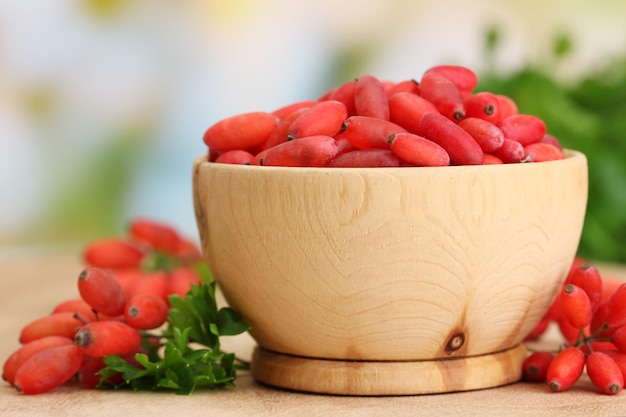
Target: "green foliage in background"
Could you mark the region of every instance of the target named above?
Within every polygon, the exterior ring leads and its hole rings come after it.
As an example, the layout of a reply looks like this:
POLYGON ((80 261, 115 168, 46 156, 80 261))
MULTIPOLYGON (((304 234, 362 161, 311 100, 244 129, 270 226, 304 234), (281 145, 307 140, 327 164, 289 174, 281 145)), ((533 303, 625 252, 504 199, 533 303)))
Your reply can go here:
MULTIPOLYGON (((153 130, 150 126, 138 125, 122 127, 101 140, 102 144, 95 154, 81 157, 68 153, 66 164, 79 165, 72 176, 65 175, 60 182, 55 172, 50 172, 50 179, 45 190, 47 197, 45 209, 40 216, 31 223, 21 237, 24 241, 55 245, 82 245, 98 236, 113 236, 123 231, 126 220, 124 212, 137 172, 138 163, 149 149, 153 130)), ((49 146, 59 146, 54 141, 49 146)))
POLYGON ((50 206, 46 214, 44 226, 38 230, 40 239, 48 239, 52 242, 80 242, 100 236, 115 235, 121 231, 127 219, 124 218, 124 208, 135 176, 138 163, 150 146, 151 130, 145 127, 129 127, 118 132, 103 145, 97 156, 84 163, 80 173, 62 186, 57 195, 49 202, 50 206))
MULTIPOLYGON (((565 147, 581 151, 587 156, 589 169, 589 197, 587 213, 579 249, 580 256, 595 260, 613 262, 626 262, 626 56, 616 58, 608 64, 573 81, 565 82, 554 75, 559 66, 575 46, 567 34, 558 34, 553 41, 553 55, 541 66, 528 65, 524 68, 511 74, 502 74, 493 64, 498 51, 499 39, 498 30, 490 30, 486 37, 486 61, 491 68, 484 74, 479 74, 480 83, 478 90, 490 91, 508 95, 516 101, 520 112, 533 114, 545 120, 549 132, 558 138, 565 147)), ((542 192, 540 183, 536 192, 542 192)))

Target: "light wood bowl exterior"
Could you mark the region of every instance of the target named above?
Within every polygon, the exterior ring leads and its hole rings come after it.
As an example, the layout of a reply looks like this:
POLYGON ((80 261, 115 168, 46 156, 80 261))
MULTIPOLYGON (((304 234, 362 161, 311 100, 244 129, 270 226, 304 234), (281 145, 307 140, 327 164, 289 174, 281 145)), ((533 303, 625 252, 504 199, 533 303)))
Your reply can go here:
POLYGON ((250 333, 264 351, 304 358, 356 361, 422 361, 474 357, 515 349, 536 325, 556 295, 576 253, 582 229, 587 199, 587 162, 583 154, 567 150, 567 158, 560 161, 492 166, 466 166, 423 168, 296 168, 245 166, 209 163, 203 155, 195 161, 193 174, 195 210, 204 255, 227 301, 250 322, 250 333))

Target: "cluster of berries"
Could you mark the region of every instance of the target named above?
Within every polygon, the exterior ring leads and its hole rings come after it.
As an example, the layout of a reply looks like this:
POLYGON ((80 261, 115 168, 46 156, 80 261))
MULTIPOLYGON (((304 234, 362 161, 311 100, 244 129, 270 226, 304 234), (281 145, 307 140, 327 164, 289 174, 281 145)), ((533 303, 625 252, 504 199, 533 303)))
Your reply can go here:
POLYGON ((346 82, 329 90, 316 99, 293 102, 271 112, 259 111, 239 114, 219 120, 206 130, 203 139, 209 150, 209 160, 220 163, 271 166, 344 167, 400 167, 495 164, 545 161, 563 159, 564 154, 559 140, 548 132, 543 120, 533 115, 520 113, 514 100, 508 96, 477 90, 478 76, 470 68, 454 65, 438 65, 427 69, 419 79, 408 79, 397 82, 382 80, 370 74, 346 82))
POLYGON ((618 394, 623 388, 626 375, 626 283, 610 279, 603 279, 596 267, 581 259, 576 259, 572 266, 560 292, 546 314, 526 340, 531 341, 539 339, 552 323, 557 326, 565 341, 557 352, 542 350, 532 352, 525 360, 523 370, 526 380, 546 383, 551 391, 558 392, 568 390, 578 381, 585 371, 591 381, 600 392, 611 395, 618 394))
MULTIPOLYGON (((75 378, 84 386, 97 387, 103 382, 98 372, 105 367, 104 358, 109 355, 118 355, 133 363, 135 354, 159 347, 159 338, 147 331, 161 328, 167 322, 170 306, 168 300, 170 294, 185 295, 192 286, 200 283, 200 277, 195 268, 202 261, 201 254, 194 243, 181 237, 176 230, 162 223, 140 218, 131 221, 127 236, 106 238, 90 242, 84 249, 83 258, 86 264, 77 279, 79 297, 65 300, 54 306, 50 314, 34 320, 23 327, 19 335, 20 347, 5 361, 2 372, 3 379, 25 395, 46 392, 75 378)), ((113 383, 122 375, 117 375, 106 383, 113 383)))

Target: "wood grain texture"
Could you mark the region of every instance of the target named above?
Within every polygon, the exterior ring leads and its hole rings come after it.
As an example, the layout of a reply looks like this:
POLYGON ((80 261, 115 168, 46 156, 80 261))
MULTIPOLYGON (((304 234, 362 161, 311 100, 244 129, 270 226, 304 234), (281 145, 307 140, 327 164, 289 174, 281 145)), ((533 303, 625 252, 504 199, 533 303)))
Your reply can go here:
POLYGON ((522 345, 518 345, 505 351, 484 355, 446 359, 419 361, 346 361, 304 358, 270 352, 260 348, 254 349, 251 374, 259 382, 282 388, 317 393, 359 396, 408 395, 415 395, 465 391, 495 387, 519 381, 522 376, 522 364, 528 350, 522 345))
POLYGON ((364 169, 280 168, 213 164, 200 157, 194 164, 194 198, 199 231, 205 256, 229 303, 251 323, 251 334, 260 346, 274 352, 309 358, 369 361, 413 361, 482 355, 514 348, 537 323, 553 299, 575 255, 581 233, 587 198, 587 167, 584 155, 570 151, 564 161, 496 166, 469 166, 426 168, 382 168, 364 169))

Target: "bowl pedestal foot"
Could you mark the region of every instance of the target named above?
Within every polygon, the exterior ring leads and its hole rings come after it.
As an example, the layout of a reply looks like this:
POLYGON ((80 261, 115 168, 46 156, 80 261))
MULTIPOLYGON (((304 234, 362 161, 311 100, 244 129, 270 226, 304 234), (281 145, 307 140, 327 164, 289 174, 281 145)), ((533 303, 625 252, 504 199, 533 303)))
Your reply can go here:
POLYGON ((509 349, 484 355, 435 360, 405 361, 357 361, 307 358, 273 352, 257 346, 254 351, 251 364, 251 375, 257 382, 280 388, 312 393, 359 396, 380 396, 433 394, 491 388, 519 381, 522 376, 522 365, 527 353, 525 346, 521 344, 509 349))

